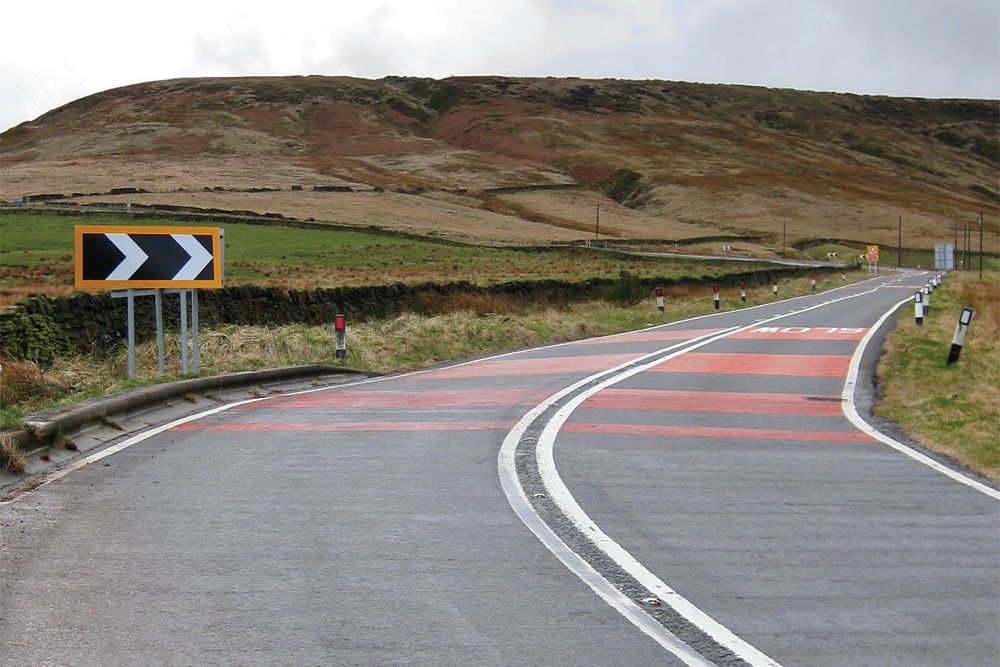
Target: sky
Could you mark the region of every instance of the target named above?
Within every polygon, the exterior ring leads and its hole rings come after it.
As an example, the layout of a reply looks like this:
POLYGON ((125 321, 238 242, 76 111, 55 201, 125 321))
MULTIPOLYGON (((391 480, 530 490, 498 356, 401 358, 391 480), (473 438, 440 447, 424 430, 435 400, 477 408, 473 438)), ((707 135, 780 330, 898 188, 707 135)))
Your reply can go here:
POLYGON ((996 0, 613 0, 385 0, 340 2, 175 0, 170 3, 34 0, 9 4, 3 11, 5 29, 0 44, 0 131, 35 118, 49 110, 85 96, 122 85, 178 77, 311 74, 377 77, 400 75, 441 78, 456 75, 551 76, 697 81, 899 96, 1000 98, 1000 3, 996 0))

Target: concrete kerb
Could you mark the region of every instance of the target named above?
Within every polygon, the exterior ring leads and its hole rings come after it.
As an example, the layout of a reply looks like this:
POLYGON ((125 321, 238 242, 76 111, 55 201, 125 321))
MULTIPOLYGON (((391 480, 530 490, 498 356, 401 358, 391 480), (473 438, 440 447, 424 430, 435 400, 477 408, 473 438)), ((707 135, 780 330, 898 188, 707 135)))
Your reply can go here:
MULTIPOLYGON (((265 383, 293 383, 328 377, 336 385, 336 376, 359 377, 374 377, 382 374, 349 368, 321 365, 304 365, 243 372, 180 380, 131 390, 110 396, 91 399, 72 406, 48 410, 30 415, 22 419, 27 428, 2 433, 1 437, 14 444, 29 456, 52 444, 58 436, 72 436, 93 425, 182 397, 220 390, 251 389, 265 383)), ((24 476, 0 475, 0 488, 8 486, 11 481, 24 484, 24 476)))

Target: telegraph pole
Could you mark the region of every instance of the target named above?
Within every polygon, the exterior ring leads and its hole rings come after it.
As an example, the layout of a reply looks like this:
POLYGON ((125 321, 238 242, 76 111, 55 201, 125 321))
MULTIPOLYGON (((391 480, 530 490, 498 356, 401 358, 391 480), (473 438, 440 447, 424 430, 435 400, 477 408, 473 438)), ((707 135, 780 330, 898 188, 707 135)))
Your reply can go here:
POLYGON ((964 227, 963 240, 963 247, 962 260, 963 270, 968 270, 968 265, 967 263, 969 247, 969 226, 967 222, 964 227))
POLYGON ((600 208, 598 204, 596 207, 596 213, 595 236, 595 240, 599 240, 599 226, 600 208))
POLYGON ((953 268, 957 268, 958 260, 958 247, 957 242, 958 238, 957 233, 957 221, 954 225, 954 232, 953 255, 953 259, 952 264, 955 265, 953 268))
POLYGON ((784 257, 786 252, 787 244, 787 221, 783 221, 783 239, 781 256, 784 257))
POLYGON ((900 213, 899 217, 898 246, 898 253, 897 268, 901 268, 902 254, 902 219, 900 213))
POLYGON ((984 214, 980 213, 980 243, 979 252, 980 256, 979 261, 979 278, 982 279, 983 277, 983 215, 984 214))

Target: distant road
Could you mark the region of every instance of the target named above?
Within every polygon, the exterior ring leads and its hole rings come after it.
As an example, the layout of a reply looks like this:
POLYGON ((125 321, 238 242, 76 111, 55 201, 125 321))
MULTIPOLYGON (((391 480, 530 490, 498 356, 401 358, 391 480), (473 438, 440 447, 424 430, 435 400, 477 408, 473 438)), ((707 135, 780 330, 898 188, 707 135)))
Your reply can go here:
POLYGON ((856 348, 880 317, 926 281, 926 274, 902 274, 849 285, 824 293, 615 336, 526 351, 408 374, 253 402, 180 424, 0 507, 0 664, 134 665, 163 664, 677 665, 682 664, 883 665, 987 665, 1000 656, 1000 501, 981 489, 941 473, 859 431, 843 414, 841 396, 856 348))

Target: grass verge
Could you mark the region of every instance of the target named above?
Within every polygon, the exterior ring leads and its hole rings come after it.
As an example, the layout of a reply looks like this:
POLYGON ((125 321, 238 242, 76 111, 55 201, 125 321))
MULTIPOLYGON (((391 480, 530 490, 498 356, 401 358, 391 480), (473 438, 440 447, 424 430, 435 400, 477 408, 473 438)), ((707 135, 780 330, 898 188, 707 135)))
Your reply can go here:
POLYGON ((952 272, 931 298, 931 309, 922 327, 916 327, 912 306, 902 308, 898 314, 897 327, 889 336, 877 369, 884 395, 875 408, 876 414, 896 421, 904 430, 931 450, 946 455, 995 481, 1000 480, 1000 298, 1000 275, 987 273, 981 281, 975 273, 952 272), (948 366, 946 361, 959 315, 964 306, 975 310, 959 363, 948 366))

